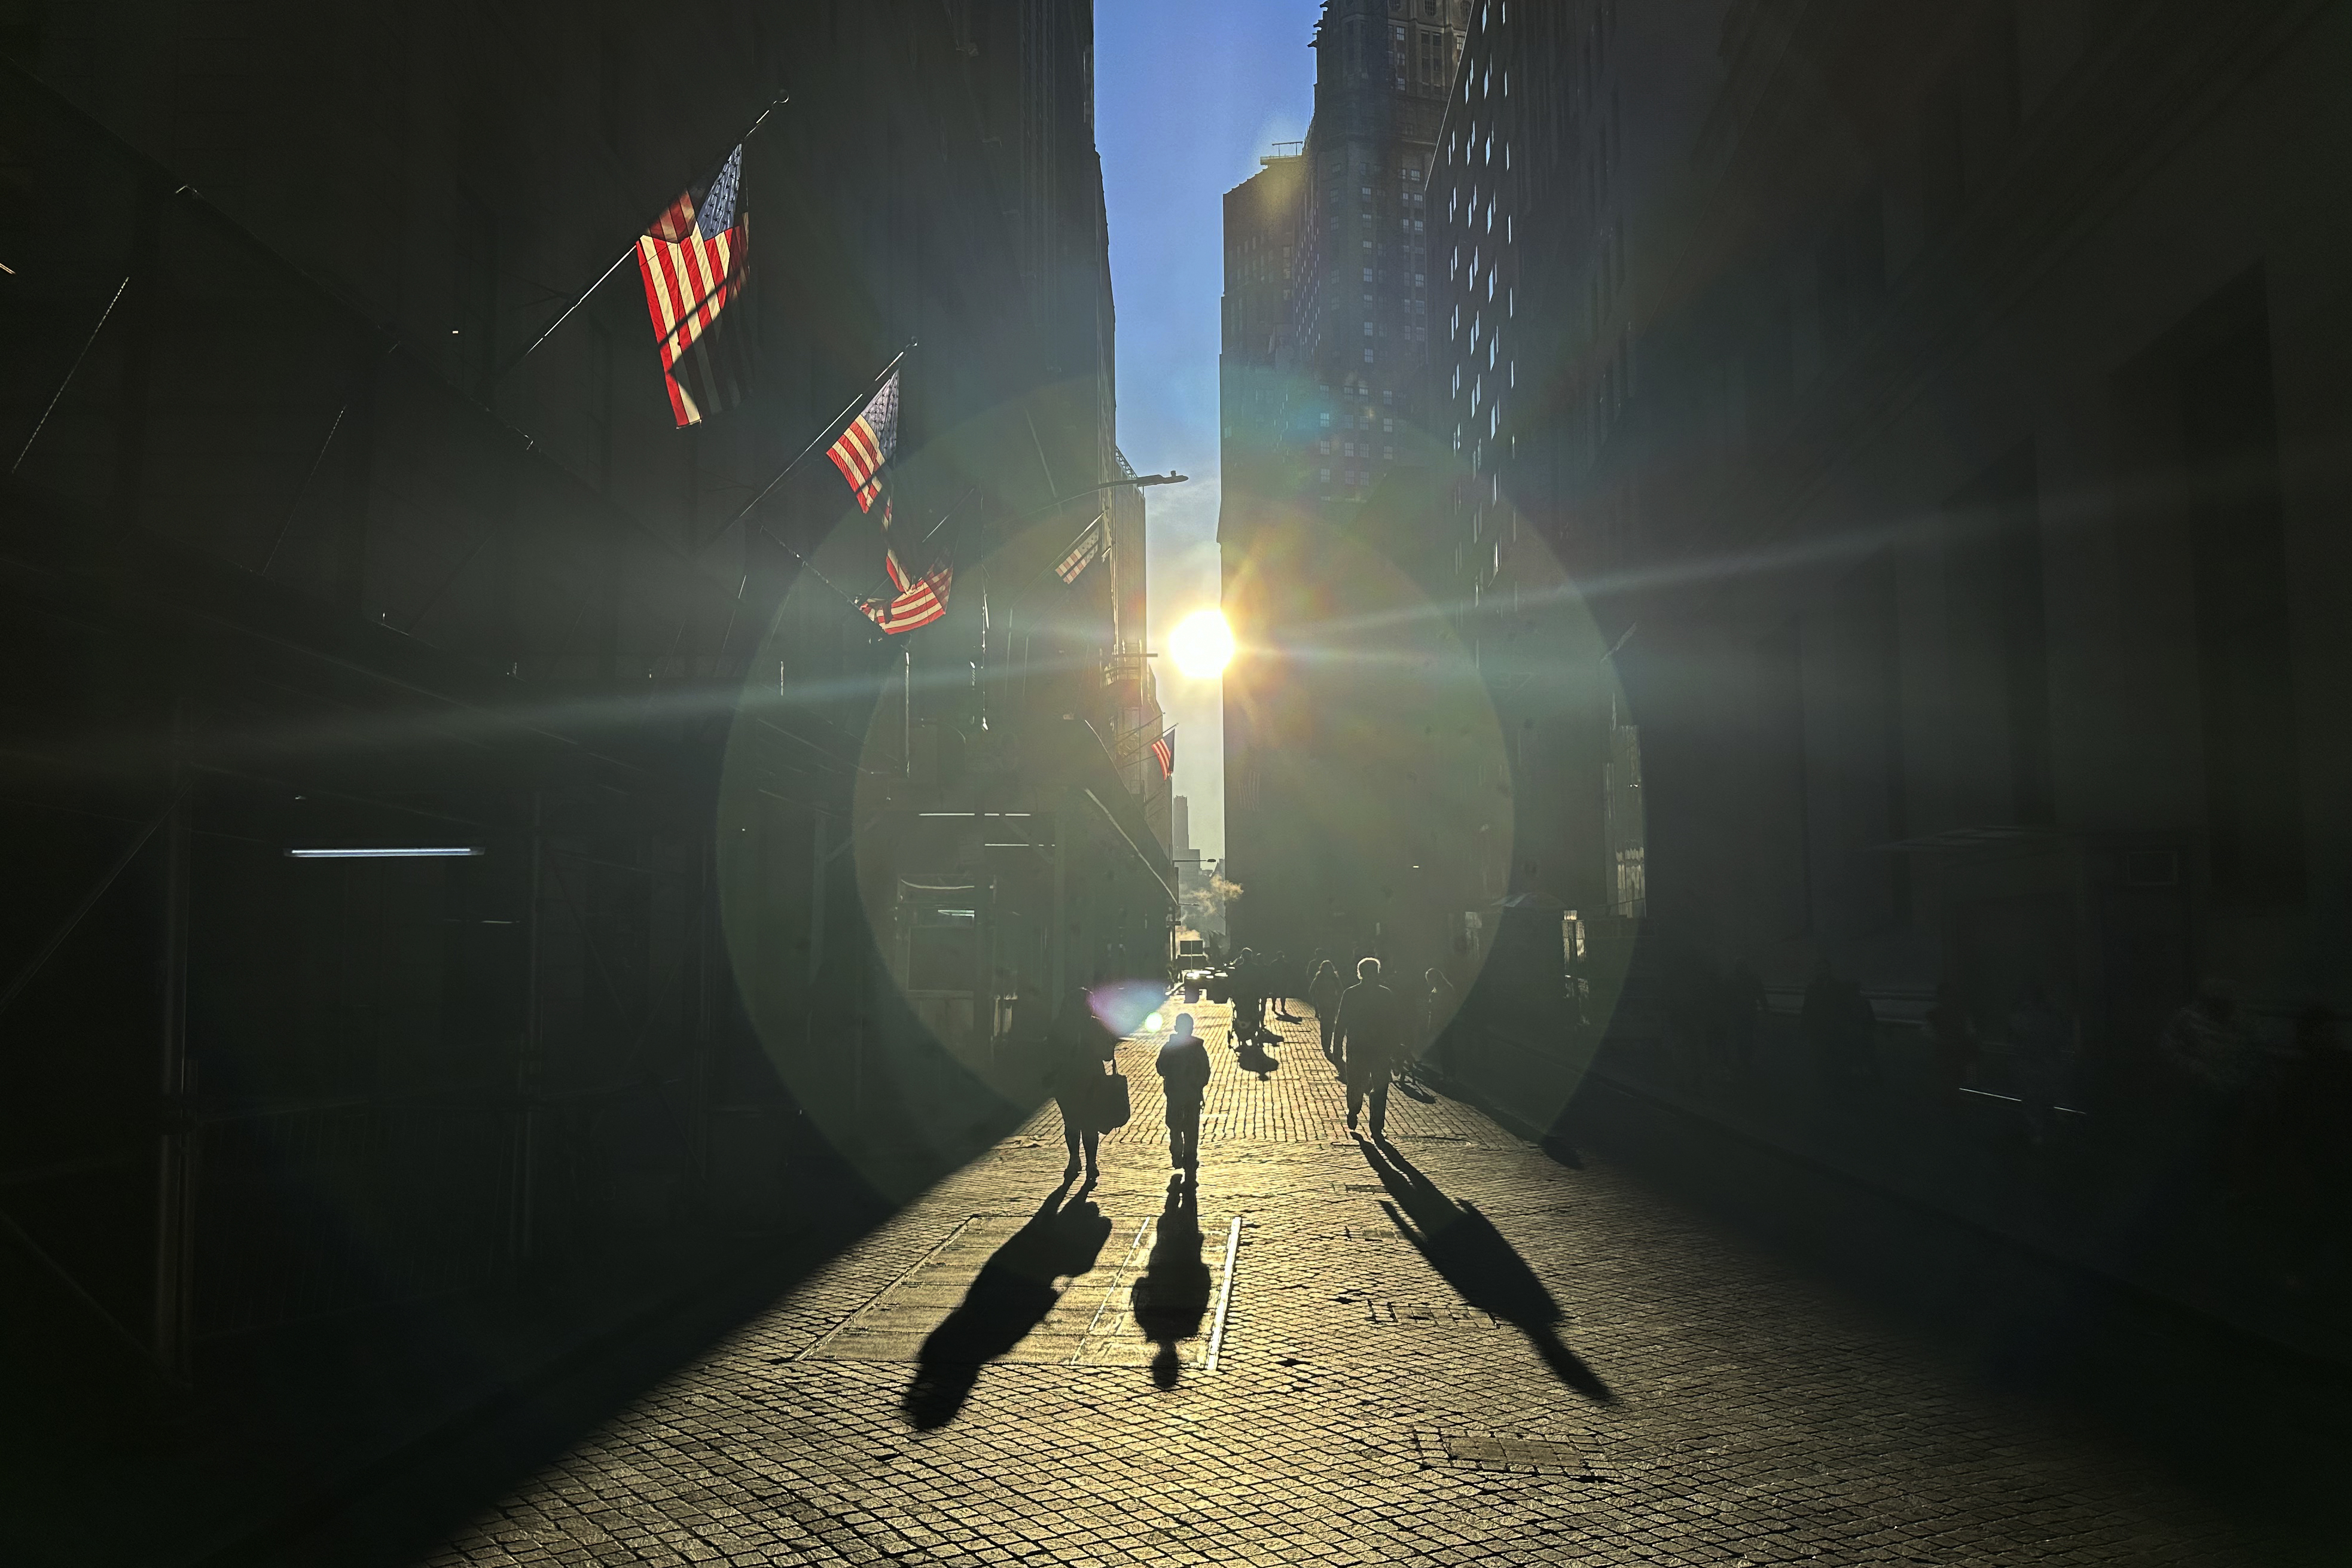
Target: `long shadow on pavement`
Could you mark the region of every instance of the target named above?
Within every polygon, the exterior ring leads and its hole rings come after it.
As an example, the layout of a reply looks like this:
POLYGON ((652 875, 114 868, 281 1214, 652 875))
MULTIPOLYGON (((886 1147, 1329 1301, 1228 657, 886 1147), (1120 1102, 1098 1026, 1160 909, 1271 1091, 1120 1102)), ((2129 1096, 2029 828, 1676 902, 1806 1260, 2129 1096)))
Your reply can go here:
POLYGON ((1282 1066, 1279 1060, 1267 1052, 1262 1041, 1253 1038, 1239 1046, 1235 1054, 1236 1066, 1240 1071, 1255 1075, 1263 1082, 1282 1066))
POLYGON ((983 1264, 962 1301, 928 1337, 918 1357, 918 1370, 902 1403, 910 1422, 920 1430, 937 1429, 956 1417, 985 1363, 1013 1349, 1042 1322, 1061 1297, 1055 1279, 1085 1274, 1093 1268, 1113 1227, 1083 1189, 1066 1205, 1066 1182, 1053 1191, 1034 1215, 983 1264))
POLYGON ((1211 1270, 1202 1258, 1195 1185, 1187 1182, 1172 1185, 1157 1227, 1145 1273, 1133 1287, 1133 1316, 1144 1336, 1160 1347, 1151 1364, 1152 1381, 1162 1389, 1174 1387, 1181 1370, 1177 1344, 1198 1337, 1213 1293, 1211 1270))
POLYGON ((1360 1145, 1368 1163, 1391 1195, 1382 1205, 1410 1242, 1467 1303, 1517 1329, 1562 1383, 1597 1402, 1612 1402, 1614 1396, 1604 1383, 1558 1335, 1565 1316, 1525 1259, 1472 1203, 1452 1199, 1393 1148, 1369 1141, 1360 1145))

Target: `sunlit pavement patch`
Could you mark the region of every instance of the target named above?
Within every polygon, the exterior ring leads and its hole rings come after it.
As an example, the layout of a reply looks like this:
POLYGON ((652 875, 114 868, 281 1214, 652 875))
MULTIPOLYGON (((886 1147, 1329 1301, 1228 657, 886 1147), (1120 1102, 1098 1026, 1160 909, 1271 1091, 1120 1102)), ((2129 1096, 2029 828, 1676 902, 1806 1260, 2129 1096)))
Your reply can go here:
MULTIPOLYGON (((1929 1344, 1738 1239, 1600 1157, 1570 1169, 1456 1102, 1392 1100, 1387 1152, 1344 1138, 1342 1100, 1305 1024, 1265 1081, 1216 1062, 1196 1209, 1171 1199, 1151 1040, 1124 1048, 1135 1117, 1105 1144, 1097 1186, 1062 1186, 1063 1149, 1054 1107, 591 1435, 427 1560, 432 1568, 562 1563, 1485 1564, 1581 1563, 2249 1563, 2263 1555, 2175 1479, 2070 1426, 2061 1413, 1975 1385, 1929 1344)), ((1226 1010, 1202 1005, 1202 1033, 1222 1038, 1226 1010)))

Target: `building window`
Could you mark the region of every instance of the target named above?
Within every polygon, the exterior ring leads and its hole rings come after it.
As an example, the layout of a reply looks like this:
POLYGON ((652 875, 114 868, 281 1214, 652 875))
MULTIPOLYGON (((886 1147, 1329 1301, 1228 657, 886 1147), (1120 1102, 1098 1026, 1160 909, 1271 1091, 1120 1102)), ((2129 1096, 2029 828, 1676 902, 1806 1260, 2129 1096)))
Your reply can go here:
POLYGON ((1420 30, 1418 44, 1418 76, 1422 85, 1444 87, 1447 80, 1447 30, 1436 28, 1423 28, 1420 30))

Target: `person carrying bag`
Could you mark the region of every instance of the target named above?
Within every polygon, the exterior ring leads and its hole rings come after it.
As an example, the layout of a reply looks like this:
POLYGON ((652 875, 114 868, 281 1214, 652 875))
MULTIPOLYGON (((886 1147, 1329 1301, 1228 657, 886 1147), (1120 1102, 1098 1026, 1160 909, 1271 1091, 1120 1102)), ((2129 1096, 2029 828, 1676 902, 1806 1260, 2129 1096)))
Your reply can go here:
POLYGON ((1097 1076, 1090 1086, 1094 1098, 1093 1132, 1097 1135, 1114 1131, 1127 1123, 1131 1117, 1131 1101, 1129 1080, 1113 1063, 1108 1072, 1097 1076))
POLYGON ((1072 985, 1054 1022, 1045 1081, 1060 1110, 1068 1160, 1064 1173, 1065 1181, 1077 1176, 1082 1165, 1089 1181, 1098 1176, 1099 1133, 1123 1124, 1127 1118, 1126 1079, 1114 1072, 1107 1078, 1101 1065, 1115 1059, 1118 1039, 1093 1014, 1085 986, 1072 985), (1116 1093, 1117 1121, 1104 1121, 1112 1110, 1116 1093))

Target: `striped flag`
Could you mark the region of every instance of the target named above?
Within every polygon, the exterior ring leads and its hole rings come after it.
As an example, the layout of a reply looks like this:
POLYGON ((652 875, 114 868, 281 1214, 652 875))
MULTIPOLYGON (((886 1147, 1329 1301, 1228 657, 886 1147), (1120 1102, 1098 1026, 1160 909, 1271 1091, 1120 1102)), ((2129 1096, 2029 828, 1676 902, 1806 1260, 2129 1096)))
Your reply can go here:
POLYGON ((898 416, 898 377, 895 371, 830 447, 827 455, 848 482, 861 510, 869 510, 883 485, 883 470, 895 455, 898 416))
POLYGON ((690 188, 677 198, 638 239, 637 257, 675 422, 681 428, 740 402, 747 379, 751 331, 741 306, 720 330, 721 317, 744 293, 748 277, 749 221, 740 201, 741 145, 731 152, 717 177, 699 194, 690 188))
POLYGON ((886 570, 896 591, 890 600, 864 600, 859 607, 887 634, 896 635, 919 628, 941 619, 946 614, 952 576, 952 564, 944 558, 920 578, 908 580, 893 554, 886 553, 886 570))
POLYGON ((1101 513, 1087 526, 1067 553, 1055 566, 1055 573, 1065 584, 1074 584, 1094 562, 1106 552, 1107 540, 1101 513))
POLYGON ((1171 728, 1152 743, 1151 751, 1160 768, 1164 778, 1171 778, 1175 761, 1175 728, 1171 728))

